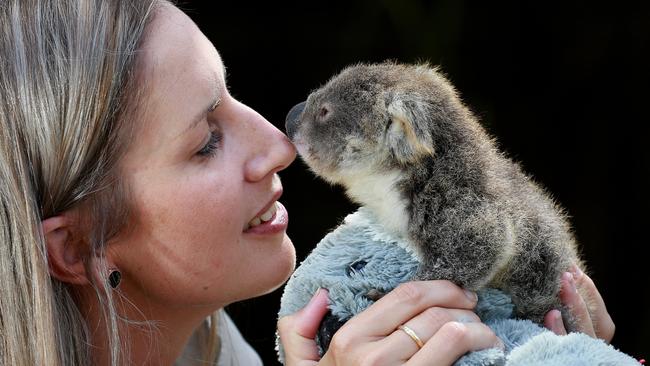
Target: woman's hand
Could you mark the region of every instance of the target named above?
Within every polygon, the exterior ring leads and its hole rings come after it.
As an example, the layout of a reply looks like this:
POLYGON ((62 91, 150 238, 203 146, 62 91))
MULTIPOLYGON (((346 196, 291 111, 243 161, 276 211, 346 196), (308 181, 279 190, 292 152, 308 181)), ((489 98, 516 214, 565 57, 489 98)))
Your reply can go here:
POLYGON ((322 318, 327 311, 327 291, 319 291, 307 306, 293 315, 281 318, 278 323, 278 329, 285 352, 286 365, 294 366, 315 365, 355 365, 364 364, 389 365, 407 363, 413 365, 450 365, 466 352, 493 347, 503 347, 502 343, 490 329, 482 323, 471 310, 475 307, 477 299, 476 294, 463 290, 448 281, 423 281, 402 284, 361 313, 351 319, 336 332, 325 355, 319 360, 314 338, 322 318), (422 348, 403 330, 397 328, 402 324, 413 330, 424 344, 422 348))
MULTIPOLYGON (((613 337, 615 330, 615 326, 607 310, 603 300, 592 280, 577 267, 573 265, 570 271, 563 274, 561 281, 561 290, 560 295, 562 303, 567 306, 577 321, 575 331, 582 332, 591 336, 599 338, 609 343, 613 337)), ((560 311, 556 310, 551 310, 545 317, 545 326, 556 334, 563 335, 568 333, 563 323, 560 311)))

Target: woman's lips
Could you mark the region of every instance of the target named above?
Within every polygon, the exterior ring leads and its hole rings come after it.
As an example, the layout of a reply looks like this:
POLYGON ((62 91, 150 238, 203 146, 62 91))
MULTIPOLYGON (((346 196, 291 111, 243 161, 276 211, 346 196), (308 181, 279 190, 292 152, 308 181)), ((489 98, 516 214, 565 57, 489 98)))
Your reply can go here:
POLYGON ((244 233, 251 234, 265 235, 274 234, 286 231, 288 224, 288 213, 283 205, 278 201, 274 202, 275 207, 275 211, 271 217, 268 221, 261 221, 260 225, 252 226, 248 226, 244 231, 244 233))
POLYGON ((256 226, 260 225, 261 223, 270 221, 275 214, 277 209, 277 204, 276 206, 277 201, 274 200, 270 205, 270 206, 260 213, 255 217, 251 220, 250 220, 245 229, 256 226))

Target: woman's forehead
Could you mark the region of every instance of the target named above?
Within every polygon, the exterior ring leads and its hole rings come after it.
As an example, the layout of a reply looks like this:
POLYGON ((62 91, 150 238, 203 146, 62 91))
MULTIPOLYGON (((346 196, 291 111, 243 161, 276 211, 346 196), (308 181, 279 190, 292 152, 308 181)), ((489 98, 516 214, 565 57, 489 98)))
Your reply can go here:
POLYGON ((225 93, 224 68, 218 53, 212 44, 203 34, 189 17, 173 6, 164 5, 155 14, 142 47, 139 72, 144 93, 141 137, 143 141, 151 142, 151 146, 163 146, 182 134, 201 114, 205 114, 216 98, 225 93))
POLYGON ((212 44, 189 17, 177 8, 170 5, 164 5, 155 15, 148 36, 143 45, 143 57, 142 68, 146 82, 154 99, 160 99, 164 103, 174 102, 179 97, 187 98, 193 97, 195 93, 212 93, 224 84, 225 70, 219 54, 212 44))
POLYGON ((174 6, 164 3, 156 12, 150 25, 142 47, 143 55, 143 68, 146 75, 166 77, 176 73, 180 73, 197 63, 204 67, 218 66, 211 72, 216 72, 219 79, 224 79, 224 67, 218 52, 193 21, 184 13, 174 6))

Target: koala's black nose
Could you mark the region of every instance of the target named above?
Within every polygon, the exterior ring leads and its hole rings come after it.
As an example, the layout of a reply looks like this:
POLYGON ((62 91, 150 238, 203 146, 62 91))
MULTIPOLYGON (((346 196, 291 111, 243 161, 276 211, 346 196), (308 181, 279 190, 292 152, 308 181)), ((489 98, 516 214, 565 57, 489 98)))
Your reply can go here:
POLYGON ((288 137, 293 140, 296 131, 298 126, 299 118, 304 109, 306 102, 301 102, 293 107, 288 113, 285 122, 285 126, 288 137))

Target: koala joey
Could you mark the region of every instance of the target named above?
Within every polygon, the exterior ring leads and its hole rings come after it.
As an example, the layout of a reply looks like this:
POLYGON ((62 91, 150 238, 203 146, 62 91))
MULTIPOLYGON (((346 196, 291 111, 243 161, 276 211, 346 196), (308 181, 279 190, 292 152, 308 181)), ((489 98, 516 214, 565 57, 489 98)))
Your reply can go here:
POLYGON ((421 261, 416 280, 446 279, 473 290, 488 286, 502 289, 512 297, 518 316, 542 323, 545 312, 553 308, 561 309, 569 328, 573 322, 561 305, 558 296, 561 274, 575 264, 584 271, 583 264, 578 256, 575 241, 564 213, 542 189, 523 173, 519 166, 499 152, 495 143, 460 99, 454 88, 438 70, 425 64, 407 65, 387 62, 379 64, 359 64, 345 69, 289 112, 286 122, 286 130, 302 158, 313 172, 331 183, 342 185, 351 199, 371 210, 383 226, 405 240, 421 261))

